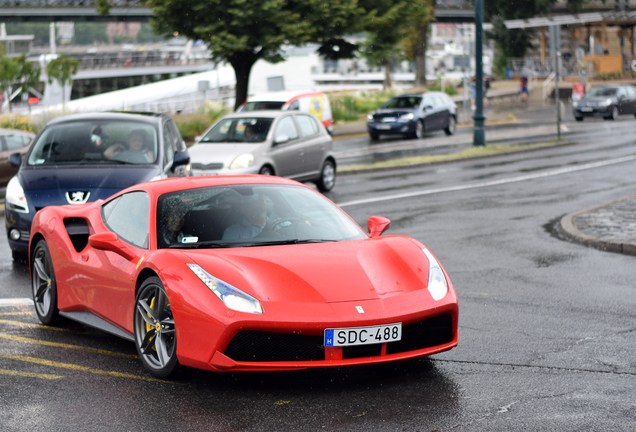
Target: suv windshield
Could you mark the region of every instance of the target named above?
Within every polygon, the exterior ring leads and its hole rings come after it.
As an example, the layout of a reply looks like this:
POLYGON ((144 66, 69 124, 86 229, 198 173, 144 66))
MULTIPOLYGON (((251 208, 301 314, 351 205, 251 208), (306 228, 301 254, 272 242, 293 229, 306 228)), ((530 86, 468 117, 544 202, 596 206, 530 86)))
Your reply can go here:
POLYGON ((156 128, 152 124, 120 120, 79 120, 49 125, 42 133, 34 143, 27 161, 27 165, 34 166, 68 164, 147 164, 152 163, 156 160, 158 153, 158 136, 156 128))

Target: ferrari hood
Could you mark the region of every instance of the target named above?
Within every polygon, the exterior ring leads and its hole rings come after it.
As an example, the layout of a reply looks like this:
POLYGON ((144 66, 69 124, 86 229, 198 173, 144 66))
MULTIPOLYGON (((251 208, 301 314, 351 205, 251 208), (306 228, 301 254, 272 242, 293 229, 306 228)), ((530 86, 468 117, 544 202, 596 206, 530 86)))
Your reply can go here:
POLYGON ((188 256, 210 274, 263 301, 319 302, 328 303, 381 299, 416 290, 425 289, 428 278, 428 261, 420 246, 409 238, 388 236, 384 238, 332 243, 258 247, 200 251, 188 251, 188 256))

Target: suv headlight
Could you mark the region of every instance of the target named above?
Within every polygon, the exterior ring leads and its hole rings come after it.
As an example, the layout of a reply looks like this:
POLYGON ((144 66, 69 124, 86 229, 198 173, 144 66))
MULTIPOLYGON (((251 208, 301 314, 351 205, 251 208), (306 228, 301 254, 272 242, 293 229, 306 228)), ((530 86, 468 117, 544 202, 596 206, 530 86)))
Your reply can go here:
POLYGON ((6 188, 5 199, 6 207, 11 210, 21 213, 29 213, 28 203, 23 189, 17 176, 14 176, 8 183, 6 188))
POLYGON ((448 292, 448 285, 444 274, 439 263, 427 248, 422 249, 429 262, 429 269, 428 290, 434 300, 440 300, 444 298, 448 292))
POLYGON ((413 113, 407 113, 409 114, 404 114, 399 117, 398 120, 400 122, 407 122, 413 120, 415 116, 414 115, 413 113))
POLYGON ((253 297, 225 282, 215 277, 210 274, 197 264, 187 264, 190 269, 228 308, 236 311, 257 314, 263 314, 262 306, 259 301, 253 297))

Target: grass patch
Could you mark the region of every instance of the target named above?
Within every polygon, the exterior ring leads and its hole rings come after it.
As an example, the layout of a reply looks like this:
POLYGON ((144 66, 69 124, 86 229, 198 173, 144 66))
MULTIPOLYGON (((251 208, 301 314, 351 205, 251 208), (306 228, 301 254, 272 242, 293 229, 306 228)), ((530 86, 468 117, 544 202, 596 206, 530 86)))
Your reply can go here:
POLYGON ((398 158, 366 164, 353 165, 345 166, 339 169, 339 172, 357 172, 371 170, 376 170, 406 167, 458 161, 499 155, 516 153, 570 144, 570 141, 555 139, 547 142, 528 144, 500 145, 493 145, 481 147, 472 147, 466 148, 458 152, 439 155, 426 155, 398 158))

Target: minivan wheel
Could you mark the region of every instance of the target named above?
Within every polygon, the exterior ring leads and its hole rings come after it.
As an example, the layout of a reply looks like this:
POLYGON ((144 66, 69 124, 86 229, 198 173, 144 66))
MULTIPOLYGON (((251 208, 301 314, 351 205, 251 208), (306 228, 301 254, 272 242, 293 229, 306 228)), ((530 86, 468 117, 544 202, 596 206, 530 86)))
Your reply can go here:
POLYGON ((323 165, 321 171, 319 180, 317 181, 317 185, 318 189, 322 192, 327 192, 331 190, 335 186, 336 178, 336 170, 334 162, 330 160, 326 160, 323 165))

